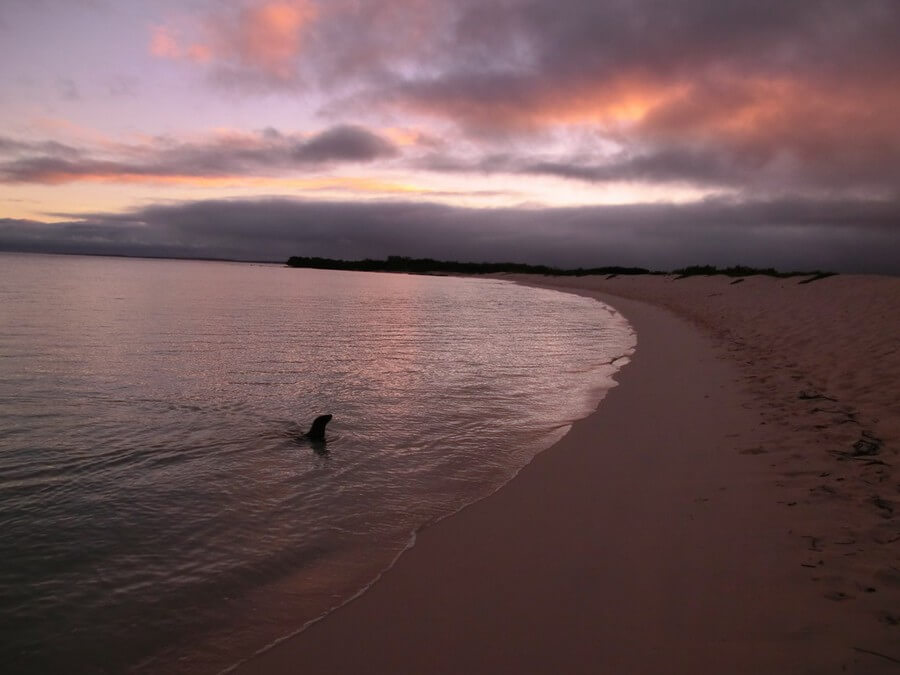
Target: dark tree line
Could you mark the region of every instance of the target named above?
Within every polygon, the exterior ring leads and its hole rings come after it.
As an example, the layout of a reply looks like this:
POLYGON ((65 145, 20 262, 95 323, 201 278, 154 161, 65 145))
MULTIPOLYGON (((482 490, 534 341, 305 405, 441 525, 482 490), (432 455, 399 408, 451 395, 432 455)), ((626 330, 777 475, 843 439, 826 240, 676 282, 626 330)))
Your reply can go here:
POLYGON ((542 265, 506 262, 501 263, 444 261, 427 258, 414 258, 402 256, 390 256, 383 260, 370 259, 356 260, 346 260, 315 257, 292 256, 286 263, 289 267, 357 271, 410 273, 415 274, 480 274, 503 273, 534 274, 552 276, 617 275, 673 274, 680 278, 695 276, 725 275, 732 277, 744 277, 758 274, 777 277, 812 276, 811 281, 834 274, 819 271, 805 272, 780 272, 771 267, 765 269, 740 266, 723 268, 707 265, 696 265, 665 272, 636 267, 609 266, 589 268, 563 269, 542 265))

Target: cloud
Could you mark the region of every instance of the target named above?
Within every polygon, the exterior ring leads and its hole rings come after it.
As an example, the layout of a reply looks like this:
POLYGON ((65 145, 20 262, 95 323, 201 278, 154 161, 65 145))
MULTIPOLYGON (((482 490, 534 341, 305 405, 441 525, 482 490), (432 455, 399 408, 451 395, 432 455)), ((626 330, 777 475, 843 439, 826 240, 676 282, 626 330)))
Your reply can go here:
MULTIPOLYGON (((209 183, 240 180, 257 189, 290 189, 287 183, 252 184, 255 179, 309 180, 325 166, 364 165, 366 181, 383 181, 381 169, 508 178, 543 176, 583 183, 575 187, 553 180, 540 184, 547 193, 594 195, 593 185, 625 183, 633 195, 643 187, 689 187, 683 193, 731 195, 732 200, 567 209, 470 210, 402 202, 358 205, 269 199, 249 202, 199 202, 71 221, 66 225, 8 224, 8 236, 31 234, 54 245, 101 246, 161 251, 169 240, 181 242, 175 249, 229 257, 282 257, 303 252, 349 257, 398 253, 467 258, 511 258, 568 265, 614 263, 665 266, 702 262, 890 270, 896 269, 900 143, 896 112, 900 107, 900 4, 895 0, 759 0, 755 2, 632 0, 242 0, 231 3, 190 3, 205 10, 152 29, 148 46, 154 56, 203 73, 213 86, 228 86, 228 97, 276 92, 294 108, 327 120, 329 127, 314 134, 267 132, 222 134, 193 140, 159 138, 128 145, 85 141, 83 146, 0 138, 0 182, 55 183, 80 180, 209 183)), ((430 175, 426 182, 442 186, 447 180, 430 175)))
POLYGON ((190 25, 183 26, 159 25, 152 27, 149 50, 153 56, 164 59, 192 62, 212 67, 215 77, 220 80, 237 79, 249 82, 255 80, 267 87, 296 85, 298 80, 298 60, 303 50, 303 39, 308 25, 315 21, 319 11, 313 2, 305 0, 257 0, 221 6, 199 17, 190 25), (191 35, 189 39, 182 36, 185 31, 191 35))
POLYGON ((366 163, 394 157, 398 152, 394 144, 385 138, 362 127, 353 125, 338 125, 313 135, 285 134, 272 130, 263 133, 222 135, 198 143, 174 142, 158 139, 145 145, 116 147, 112 153, 107 149, 92 152, 53 142, 29 143, 0 137, 0 183, 42 183, 55 184, 79 180, 129 181, 232 176, 270 176, 292 171, 305 171, 338 163, 366 163))
POLYGON ((516 261, 564 266, 634 265, 667 269, 690 264, 742 264, 789 269, 821 268, 849 272, 900 273, 900 264, 895 254, 900 244, 900 201, 782 199, 770 201, 709 200, 685 205, 659 204, 548 209, 467 209, 427 203, 393 201, 361 204, 280 199, 220 200, 149 206, 122 214, 97 213, 58 223, 10 220, 0 221, 0 249, 16 250, 269 260, 284 260, 291 255, 316 255, 345 258, 382 257, 392 254, 479 261, 516 261))
POLYGON ((303 31, 306 25, 315 19, 317 11, 314 5, 303 0, 266 2, 243 7, 238 13, 217 23, 216 38, 218 42, 218 52, 237 66, 256 70, 277 81, 292 82, 296 77, 295 61, 301 52, 303 31))
POLYGON ((591 181, 620 180, 689 183, 702 186, 743 183, 749 189, 891 190, 900 176, 900 130, 894 121, 900 101, 900 72, 888 65, 900 62, 900 45, 890 36, 900 30, 900 4, 874 1, 851 6, 833 2, 739 4, 695 1, 675 5, 655 2, 593 3, 572 0, 556 5, 534 1, 496 5, 492 12, 469 9, 457 22, 454 34, 462 45, 419 75, 404 77, 391 88, 372 93, 372 101, 451 123, 480 144, 509 145, 510 137, 540 137, 578 129, 589 130, 600 140, 593 158, 554 156, 527 169, 591 181), (515 36, 494 41, 496 53, 488 59, 486 36, 495 31, 515 36), (465 54, 485 49, 484 64, 473 66, 465 54), (477 15, 480 29, 467 35, 460 32, 473 23, 465 15, 477 15), (605 145, 619 148, 615 157, 600 149, 605 145))
POLYGON ((294 156, 302 161, 321 162, 338 160, 351 161, 369 161, 380 158, 393 156, 397 154, 395 147, 391 142, 359 126, 340 125, 327 130, 311 138, 294 149, 294 156))
POLYGON ((149 48, 151 55, 161 59, 189 61, 198 64, 206 64, 212 61, 213 55, 211 46, 200 43, 194 43, 185 45, 175 29, 162 25, 152 27, 149 48))
POLYGON ((24 155, 31 154, 50 155, 71 158, 80 156, 83 152, 75 147, 52 140, 39 142, 19 140, 13 138, 0 136, 0 155, 24 155))
POLYGON ((171 29, 165 26, 155 26, 152 30, 151 38, 149 48, 152 55, 159 58, 174 59, 182 58, 183 51, 171 29))
MULTIPOLYGON (((704 188, 742 185, 749 191, 804 190, 886 193, 900 180, 900 129, 894 120, 900 104, 900 3, 886 0, 725 3, 718 0, 599 2, 592 0, 506 0, 497 3, 472 0, 284 0, 252 0, 198 19, 204 28, 195 42, 205 50, 212 81, 256 95, 261 88, 316 95, 329 115, 400 116, 422 129, 435 126, 450 144, 473 143, 482 156, 468 161, 489 171, 488 157, 499 152, 513 156, 527 139, 532 144, 509 162, 509 173, 542 173, 590 182, 621 181, 688 184, 704 188), (598 140, 594 147, 576 147, 559 139, 576 132, 589 132, 598 140)), ((175 28, 155 32, 152 46, 162 55, 190 58, 174 38, 175 28)), ((433 157, 419 165, 459 165, 458 159, 433 157)))

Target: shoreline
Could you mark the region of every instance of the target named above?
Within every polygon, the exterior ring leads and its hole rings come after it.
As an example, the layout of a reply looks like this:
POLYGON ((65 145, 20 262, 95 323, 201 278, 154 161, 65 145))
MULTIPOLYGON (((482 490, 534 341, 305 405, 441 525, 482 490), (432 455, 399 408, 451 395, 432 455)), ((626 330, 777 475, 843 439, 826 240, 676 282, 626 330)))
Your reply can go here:
POLYGON ((845 579, 830 577, 815 558, 822 538, 803 539, 791 527, 795 516, 768 458, 750 450, 768 441, 761 429, 759 401, 741 385, 742 373, 734 357, 725 358, 716 340, 669 311, 643 302, 537 279, 511 277, 518 281, 597 297, 626 315, 638 334, 638 348, 630 364, 616 374, 619 383, 589 417, 577 422, 562 440, 539 455, 500 491, 418 533, 417 543, 363 595, 297 635, 237 668, 242 673, 294 672, 298 666, 318 672, 549 672, 693 672, 713 668, 731 672, 840 672, 842 667, 888 673, 897 626, 867 620, 889 593, 868 593, 857 598, 842 590, 845 579))

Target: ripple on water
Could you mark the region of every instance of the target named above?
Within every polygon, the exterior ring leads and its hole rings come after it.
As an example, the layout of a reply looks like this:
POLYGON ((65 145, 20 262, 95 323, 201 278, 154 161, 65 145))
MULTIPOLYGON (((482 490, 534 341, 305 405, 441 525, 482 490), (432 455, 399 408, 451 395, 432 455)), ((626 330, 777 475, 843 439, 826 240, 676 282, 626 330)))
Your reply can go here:
POLYGON ((220 263, 2 255, 0 298, 6 316, 0 333, 0 526, 0 613, 4 637, 0 658, 17 670, 58 670, 72 664, 102 671, 217 672, 336 606, 363 588, 409 544, 413 530, 493 491, 594 407, 635 342, 627 323, 613 310, 588 299, 491 280, 332 272, 220 263), (324 449, 300 438, 315 415, 334 413, 324 449))

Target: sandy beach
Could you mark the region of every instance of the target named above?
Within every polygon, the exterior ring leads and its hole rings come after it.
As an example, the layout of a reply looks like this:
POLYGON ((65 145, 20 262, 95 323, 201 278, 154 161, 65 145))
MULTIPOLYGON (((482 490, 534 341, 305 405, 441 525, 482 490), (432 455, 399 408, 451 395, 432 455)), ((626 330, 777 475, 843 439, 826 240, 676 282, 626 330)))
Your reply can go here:
POLYGON ((365 594, 293 638, 243 664, 240 673, 900 673, 900 476, 896 467, 900 442, 900 278, 838 276, 800 285, 801 279, 748 278, 738 283, 727 277, 509 278, 597 297, 621 311, 638 331, 637 351, 600 407, 495 494, 420 532, 416 544, 365 594))

